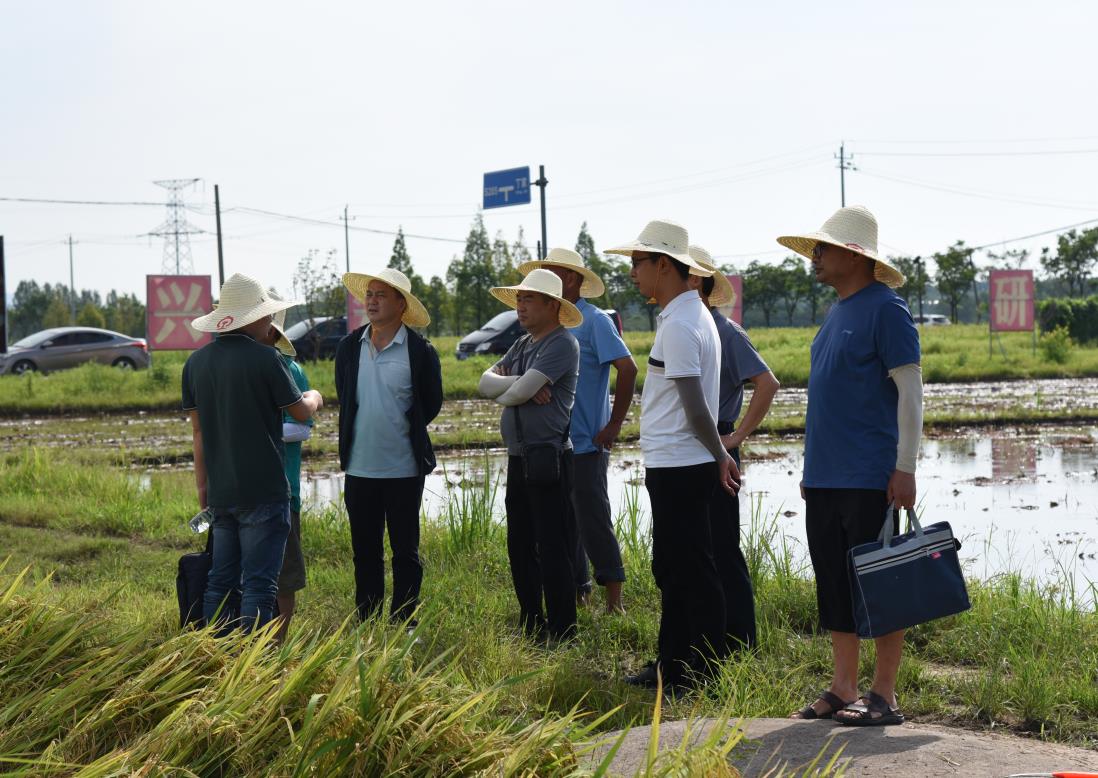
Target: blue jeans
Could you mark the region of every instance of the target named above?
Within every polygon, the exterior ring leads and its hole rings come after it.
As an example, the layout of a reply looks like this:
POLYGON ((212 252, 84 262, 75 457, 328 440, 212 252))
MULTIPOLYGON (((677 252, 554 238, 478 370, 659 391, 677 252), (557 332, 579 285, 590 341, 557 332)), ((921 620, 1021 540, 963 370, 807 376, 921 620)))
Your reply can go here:
MULTIPOLYGON (((264 625, 273 618, 279 576, 290 526, 289 500, 251 507, 213 508, 212 536, 213 540, 213 557, 204 599, 204 618, 211 624, 227 594, 238 586, 242 586, 240 617, 244 630, 264 625)), ((219 619, 224 622, 224 612, 219 619)))

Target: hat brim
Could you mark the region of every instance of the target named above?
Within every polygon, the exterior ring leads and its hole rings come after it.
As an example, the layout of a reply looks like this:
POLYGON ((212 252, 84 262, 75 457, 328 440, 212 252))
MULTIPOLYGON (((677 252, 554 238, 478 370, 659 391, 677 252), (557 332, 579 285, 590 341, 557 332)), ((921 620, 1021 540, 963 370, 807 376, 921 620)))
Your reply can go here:
POLYGON ((195 319, 190 322, 191 326, 197 331, 214 333, 232 331, 253 323, 266 316, 294 307, 300 303, 296 301, 276 300, 269 299, 248 309, 232 310, 219 305, 211 312, 195 319))
POLYGON ((366 292, 371 281, 379 281, 394 289, 402 295, 407 304, 406 309, 402 317, 402 322, 410 327, 423 328, 430 324, 431 318, 425 306, 411 292, 395 286, 388 280, 384 278, 367 274, 348 272, 343 275, 342 280, 345 287, 354 297, 364 303, 366 292))
POLYGON ((520 264, 517 269, 524 277, 532 270, 542 268, 546 269, 557 267, 574 271, 582 275, 584 280, 579 291, 580 296, 586 299, 592 299, 600 297, 605 293, 605 285, 601 278, 590 269, 562 262, 553 262, 545 260, 532 260, 520 264))
POLYGON ((272 327, 279 333, 279 337, 275 342, 274 347, 283 354, 289 357, 295 357, 297 354, 296 350, 292 343, 287 337, 283 329, 276 323, 272 323, 272 327))
MULTIPOLYGON (((735 304, 737 298, 735 290, 725 274, 718 270, 712 273, 715 282, 712 294, 708 297, 710 307, 715 307, 719 308, 735 304)), ((693 275, 700 275, 695 273, 692 272, 693 275)))
POLYGON ((811 260, 815 246, 819 243, 823 243, 851 251, 874 261, 874 278, 892 289, 903 286, 906 280, 904 276, 900 271, 874 252, 864 248, 846 244, 823 232, 817 232, 804 235, 781 236, 776 239, 779 244, 811 260))
POLYGON ((583 321, 583 315, 574 304, 563 298, 532 287, 521 284, 510 287, 494 287, 490 289, 490 293, 501 302, 513 309, 517 307, 517 293, 522 292, 530 292, 544 295, 561 303, 558 320, 561 325, 570 328, 579 326, 583 321))
POLYGON ((706 276, 711 275, 712 272, 700 265, 687 252, 679 253, 673 252, 662 246, 644 244, 637 240, 629 244, 605 250, 604 253, 621 255, 631 257, 635 251, 640 251, 650 253, 664 254, 671 257, 692 269, 698 271, 695 275, 706 276))

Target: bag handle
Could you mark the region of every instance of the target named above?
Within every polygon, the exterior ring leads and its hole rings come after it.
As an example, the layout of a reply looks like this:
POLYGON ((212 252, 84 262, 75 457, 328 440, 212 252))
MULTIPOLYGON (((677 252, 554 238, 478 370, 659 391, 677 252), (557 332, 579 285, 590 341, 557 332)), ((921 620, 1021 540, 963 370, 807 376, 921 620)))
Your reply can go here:
MULTIPOLYGON (((894 517, 898 512, 894 503, 889 503, 881 530, 878 536, 878 541, 881 542, 883 547, 890 547, 895 534, 894 517)), ((906 511, 909 524, 912 527, 916 537, 920 538, 924 536, 924 531, 913 509, 907 507, 906 511)))

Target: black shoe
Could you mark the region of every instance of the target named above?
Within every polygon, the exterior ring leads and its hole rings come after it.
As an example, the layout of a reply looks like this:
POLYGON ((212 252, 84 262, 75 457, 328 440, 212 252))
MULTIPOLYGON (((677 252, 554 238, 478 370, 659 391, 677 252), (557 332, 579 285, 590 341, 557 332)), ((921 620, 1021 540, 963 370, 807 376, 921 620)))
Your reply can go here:
POLYGON ((635 674, 626 676, 624 680, 627 684, 644 688, 655 689, 659 684, 658 671, 659 667, 658 662, 650 662, 645 667, 635 674))

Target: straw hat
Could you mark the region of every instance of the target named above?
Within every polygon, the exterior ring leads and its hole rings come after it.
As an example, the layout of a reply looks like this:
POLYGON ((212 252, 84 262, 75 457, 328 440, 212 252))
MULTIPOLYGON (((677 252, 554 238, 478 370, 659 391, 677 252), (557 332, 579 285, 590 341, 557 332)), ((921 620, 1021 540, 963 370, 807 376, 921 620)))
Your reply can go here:
POLYGON ((276 300, 271 298, 260 282, 250 277, 237 273, 230 277, 221 288, 218 304, 213 311, 191 321, 191 326, 196 330, 203 332, 226 332, 235 330, 268 316, 298 305, 298 301, 276 300))
POLYGON ((562 281, 556 274, 549 270, 537 268, 528 273, 519 285, 507 287, 494 287, 490 289, 491 294, 512 309, 517 306, 517 294, 524 291, 543 294, 560 302, 559 323, 570 328, 579 326, 583 320, 583 315, 575 305, 562 297, 562 281))
POLYGON ((666 220, 651 220, 635 241, 625 245, 606 250, 606 253, 617 254, 631 257, 634 251, 650 252, 666 254, 693 269, 699 271, 698 275, 708 276, 713 272, 698 265, 688 252, 689 243, 687 230, 679 224, 666 220))
MULTIPOLYGON (((274 347, 283 354, 290 357, 294 357, 297 353, 295 348, 285 334, 285 327, 286 311, 284 310, 274 314, 272 325, 279 334, 279 339, 275 342, 274 347)), ((268 290, 268 296, 274 300, 281 301, 282 297, 272 288, 268 290)))
POLYGON ((525 275, 535 268, 560 267, 572 270, 582 275, 584 279, 579 292, 581 297, 591 299, 600 297, 605 293, 605 287, 603 281, 596 273, 585 266, 582 258, 577 252, 563 248, 552 248, 544 260, 534 260, 521 263, 517 268, 519 272, 525 275))
POLYGON ((777 238, 778 243, 810 259, 817 242, 848 249, 875 261, 874 275, 877 280, 892 288, 901 287, 905 282, 905 278, 899 270, 877 254, 878 236, 878 226, 875 217, 863 206, 842 207, 832 215, 819 230, 802 235, 784 236, 777 238))
POLYGON ((401 293, 407 304, 402 320, 405 325, 419 328, 426 327, 430 322, 430 316, 424 305, 411 293, 411 283, 405 274, 393 268, 384 268, 375 274, 345 273, 342 278, 343 283, 350 293, 360 301, 365 302, 365 297, 369 283, 375 280, 387 284, 401 293))
MULTIPOLYGON (((709 270, 715 282, 709 301, 711 307, 722 307, 736 304, 736 292, 726 275, 717 268, 709 252, 700 246, 690 245, 689 250, 690 254, 698 264, 709 270)), ((692 270, 691 275, 701 275, 692 270)))

